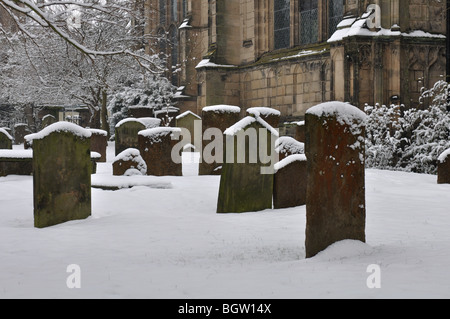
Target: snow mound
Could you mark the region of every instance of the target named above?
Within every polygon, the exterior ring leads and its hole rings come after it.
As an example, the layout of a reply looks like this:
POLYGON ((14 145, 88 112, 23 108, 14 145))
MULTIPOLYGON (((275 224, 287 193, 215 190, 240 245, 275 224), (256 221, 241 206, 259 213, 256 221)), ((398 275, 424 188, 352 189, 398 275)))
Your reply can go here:
POLYGON ((147 166, 141 155, 139 150, 134 148, 128 148, 119 154, 114 158, 113 163, 120 161, 126 162, 130 161, 136 165, 132 167, 135 169, 142 175, 145 175, 147 171, 147 166))
POLYGON ((241 112, 241 108, 237 106, 227 105, 214 105, 212 106, 208 106, 203 108, 202 111, 207 112, 226 113, 239 113, 241 112))
POLYGON ((128 175, 120 176, 102 175, 96 174, 92 175, 91 180, 92 187, 96 188, 112 190, 117 190, 131 188, 141 186, 150 188, 155 189, 172 189, 173 187, 172 183, 170 182, 159 179, 152 176, 145 176, 141 175, 139 171, 135 169, 128 169, 125 174, 130 174, 128 175))
POLYGON ((362 242, 358 240, 353 240, 347 239, 332 244, 312 258, 317 261, 333 261, 347 259, 358 259, 358 258, 371 255, 375 253, 375 249, 367 244, 362 242))
POLYGON ((145 125, 146 129, 149 129, 159 127, 161 124, 161 119, 157 118, 150 117, 146 117, 144 118, 139 118, 139 121, 145 125))
POLYGON ((92 134, 89 130, 70 122, 61 121, 48 126, 39 132, 34 134, 30 134, 24 137, 27 142, 31 142, 33 140, 39 140, 44 138, 55 132, 69 132, 78 137, 83 138, 90 138, 92 134))
POLYGON ((1 150, 0 151, 0 158, 5 159, 28 159, 33 158, 33 154, 32 150, 7 150, 3 149, 1 150))
POLYGON ((367 120, 367 115, 362 111, 358 108, 350 104, 342 102, 337 101, 328 102, 322 103, 311 108, 307 110, 306 114, 310 114, 319 117, 330 117, 335 116, 338 122, 343 125, 345 124, 351 126, 355 125, 355 122, 363 124, 367 120))

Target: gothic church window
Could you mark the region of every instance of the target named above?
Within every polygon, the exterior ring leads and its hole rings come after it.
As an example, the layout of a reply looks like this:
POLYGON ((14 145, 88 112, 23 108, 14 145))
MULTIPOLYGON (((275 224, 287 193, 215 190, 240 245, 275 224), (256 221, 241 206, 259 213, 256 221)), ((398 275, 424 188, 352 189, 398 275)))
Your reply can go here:
POLYGON ((274 49, 288 48, 290 45, 290 0, 274 0, 274 49))
POLYGON ((304 0, 300 2, 300 40, 301 44, 310 44, 318 42, 318 29, 319 19, 318 4, 318 0, 304 0))
POLYGON ((342 21, 344 13, 344 1, 342 0, 330 0, 329 5, 329 36, 331 36, 337 29, 337 25, 342 21))

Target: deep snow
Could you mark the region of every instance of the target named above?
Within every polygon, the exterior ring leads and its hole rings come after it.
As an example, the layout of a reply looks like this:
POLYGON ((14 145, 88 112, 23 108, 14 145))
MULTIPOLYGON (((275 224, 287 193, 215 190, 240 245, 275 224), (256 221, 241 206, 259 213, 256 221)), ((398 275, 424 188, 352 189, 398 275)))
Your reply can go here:
MULTIPOLYGON (((183 177, 146 177, 150 185, 169 185, 161 188, 141 186, 114 191, 92 188, 92 217, 43 229, 33 228, 32 177, 12 176, 0 178, 0 298, 296 298, 450 298, 450 185, 437 185, 436 176, 376 170, 366 170, 367 243, 347 240, 335 244, 313 258, 305 259, 305 206, 293 208, 241 214, 215 214, 220 176, 196 176, 197 165, 185 165, 183 177), (81 272, 81 289, 69 289, 65 283, 69 275, 66 268, 72 264, 79 264, 81 272), (381 272, 381 288, 369 289, 365 281, 371 274, 366 271, 371 264, 379 264, 381 272)), ((99 165, 95 179, 99 184, 103 180, 112 183, 110 163, 99 165)), ((109 144, 108 160, 112 161, 114 146, 109 144)))

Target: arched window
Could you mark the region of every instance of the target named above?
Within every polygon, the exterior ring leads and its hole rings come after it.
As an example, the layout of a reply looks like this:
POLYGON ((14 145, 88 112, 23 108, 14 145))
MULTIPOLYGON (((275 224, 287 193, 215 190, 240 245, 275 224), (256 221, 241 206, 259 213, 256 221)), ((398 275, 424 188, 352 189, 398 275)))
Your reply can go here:
POLYGON ((342 21, 344 12, 344 4, 343 0, 329 0, 329 36, 331 36, 337 29, 337 25, 342 21))
POLYGON ((159 24, 163 26, 166 24, 167 18, 167 0, 159 0, 159 24))
POLYGON ((290 0, 274 0, 274 49, 288 48, 290 45, 290 0))
POLYGON ((319 19, 318 4, 318 0, 301 0, 300 3, 300 40, 301 44, 310 44, 318 42, 318 23, 319 19))

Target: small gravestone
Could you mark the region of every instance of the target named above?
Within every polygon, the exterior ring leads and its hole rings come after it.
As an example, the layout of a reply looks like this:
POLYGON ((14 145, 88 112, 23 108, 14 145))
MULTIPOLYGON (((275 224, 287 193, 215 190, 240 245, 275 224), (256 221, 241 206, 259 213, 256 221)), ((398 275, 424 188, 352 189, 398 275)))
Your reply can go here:
POLYGON ((13 138, 12 137, 5 129, 1 128, 0 129, 0 149, 12 149, 13 138))
POLYGON ((58 122, 31 136, 33 143, 33 166, 34 204, 34 215, 35 227, 42 228, 73 220, 84 219, 91 215, 91 173, 92 165, 91 161, 90 142, 91 133, 87 130, 69 122, 58 122))
MULTIPOLYGON (((181 143, 188 148, 185 151, 189 149, 195 150, 196 149, 195 145, 197 141, 194 140, 196 133, 196 128, 197 126, 200 134, 202 125, 201 124, 201 117, 194 113, 190 111, 186 111, 176 117, 176 127, 186 129, 192 139, 188 140, 182 139, 181 143)), ((199 149, 201 145, 197 145, 199 149)))
POLYGON ((33 169, 33 164, 32 162, 33 158, 32 151, 28 150, 24 150, 0 149, 0 177, 11 175, 21 175, 28 176, 32 175, 33 169))
POLYGON ((365 113, 353 106, 342 102, 329 102, 321 104, 309 109, 306 113, 306 136, 305 147, 307 162, 307 182, 306 221, 306 235, 305 246, 307 258, 312 257, 335 242, 347 239, 365 241, 365 177, 364 173, 365 133, 365 113))
POLYGON ((16 145, 24 144, 25 140, 24 138, 25 136, 30 134, 32 132, 31 131, 28 125, 24 123, 19 123, 14 126, 14 140, 16 145))
POLYGON ((128 118, 119 122, 115 127, 115 155, 117 155, 129 148, 133 148, 138 149, 138 132, 147 129, 143 122, 138 119, 132 118, 128 118))
POLYGON ((306 166, 306 156, 303 154, 296 154, 294 155, 290 155, 276 163, 274 167, 276 172, 274 176, 273 204, 275 209, 293 207, 304 205, 306 204, 307 175, 306 166))
POLYGON ((138 149, 130 148, 125 150, 115 157, 113 161, 113 176, 120 176, 145 175, 147 171, 147 166, 140 153, 138 149))
POLYGON ((296 123, 295 139, 301 142, 305 142, 305 121, 300 121, 296 123))
POLYGON ((106 131, 98 129, 88 129, 91 133, 91 150, 92 152, 96 152, 100 154, 100 158, 96 161, 101 162, 106 162, 106 153, 108 142, 108 135, 106 131))
POLYGON ((251 116, 259 116, 274 128, 278 128, 279 126, 280 119, 281 115, 281 112, 275 109, 267 107, 253 107, 246 110, 247 114, 251 116))
POLYGON ((178 142, 178 138, 182 129, 169 127, 160 127, 158 128, 149 129, 139 132, 139 150, 147 166, 147 175, 162 176, 182 176, 182 167, 181 154, 178 152, 172 152, 175 146, 178 142))
POLYGON ((159 119, 161 120, 161 126, 171 127, 175 127, 176 125, 176 118, 180 113, 180 109, 175 107, 163 107, 162 109, 154 112, 154 116, 159 119))
MULTIPOLYGON (((209 150, 208 148, 215 145, 214 141, 208 140, 205 133, 211 129, 215 129, 222 133, 228 128, 239 122, 241 109, 237 106, 225 105, 215 105, 202 108, 202 137, 203 135, 201 150, 202 151, 201 158, 199 165, 199 175, 220 175, 221 171, 223 155, 223 140, 214 147, 214 150, 209 150), (220 161, 216 160, 220 158, 220 161)), ((223 139, 223 135, 219 138, 223 139)))
POLYGON ((58 121, 55 116, 54 116, 50 114, 46 114, 42 119, 41 125, 41 129, 43 129, 48 126, 57 122, 58 121))
POLYGON ((225 146, 226 144, 223 167, 221 174, 220 185, 217 208, 217 213, 237 213, 259 211, 272 208, 273 180, 273 174, 272 157, 275 153, 274 148, 274 143, 277 136, 278 132, 269 125, 258 117, 255 118, 248 116, 229 128, 224 133, 226 139, 225 146))
POLYGON ((450 184, 450 149, 448 149, 441 154, 438 159, 438 184, 450 184))
POLYGON ((304 143, 300 142, 293 138, 288 136, 282 136, 277 139, 275 143, 275 149, 276 151, 279 155, 279 159, 281 160, 291 155, 300 154, 304 154, 304 143))
POLYGON ((130 106, 128 109, 128 113, 129 117, 139 118, 143 118, 154 117, 154 111, 153 107, 139 106, 130 106))

